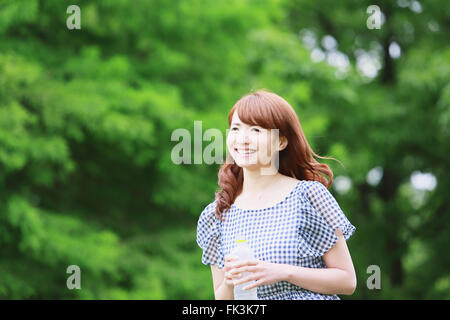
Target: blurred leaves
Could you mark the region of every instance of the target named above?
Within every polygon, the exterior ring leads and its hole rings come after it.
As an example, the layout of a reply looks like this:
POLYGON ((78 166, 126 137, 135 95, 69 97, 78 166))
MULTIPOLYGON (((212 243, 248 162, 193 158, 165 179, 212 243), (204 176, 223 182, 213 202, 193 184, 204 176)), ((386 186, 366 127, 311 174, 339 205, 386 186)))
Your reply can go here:
MULTIPOLYGON (((368 1, 316 2, 301 0, 183 0, 172 2, 153 0, 77 1, 81 9, 81 30, 66 29, 67 4, 58 0, 0 1, 0 248, 0 298, 14 299, 213 299, 211 271, 200 263, 201 253, 195 242, 195 226, 201 210, 214 199, 219 164, 174 165, 170 154, 177 141, 170 141, 174 129, 186 128, 194 139, 194 121, 202 121, 202 136, 210 128, 220 129, 225 143, 228 111, 243 94, 264 87, 284 97, 296 110, 306 136, 317 155, 335 157, 345 165, 327 161, 336 176, 348 176, 353 183, 349 191, 335 196, 358 232, 348 243, 360 285, 352 298, 374 299, 411 298, 450 299, 447 255, 449 222, 448 175, 450 92, 449 80, 448 11, 443 1, 420 3, 421 12, 413 11, 411 2, 380 1, 379 6, 388 18, 380 31, 366 28, 368 1), (410 182, 412 171, 432 172, 438 182, 419 202, 410 182), (382 270, 382 290, 375 292, 365 288, 367 266, 377 264, 382 270), (379 68, 372 79, 359 71, 361 53, 374 55, 379 68), (66 286, 68 265, 80 266, 82 290, 69 290, 66 286), (367 173, 375 167, 384 169, 379 184, 368 184, 367 173), (401 55, 395 59, 389 55, 389 46, 394 40, 401 49, 401 55), (344 59, 345 68, 332 66, 333 54, 344 59), (335 38, 336 47, 328 50, 324 36, 335 38), (311 59, 314 48, 323 54, 322 59, 311 59)), ((202 140, 202 151, 211 142, 202 140)))

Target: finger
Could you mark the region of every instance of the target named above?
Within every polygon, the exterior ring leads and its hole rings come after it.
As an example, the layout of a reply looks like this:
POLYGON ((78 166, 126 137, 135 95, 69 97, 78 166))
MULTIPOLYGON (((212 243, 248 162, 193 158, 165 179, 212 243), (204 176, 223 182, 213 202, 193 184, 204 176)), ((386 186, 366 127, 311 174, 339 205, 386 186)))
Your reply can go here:
POLYGON ((235 268, 235 267, 229 271, 232 274, 240 274, 244 272, 255 272, 259 270, 259 267, 257 266, 243 266, 241 267, 235 268))
POLYGON ((243 283, 245 283, 249 281, 256 280, 258 279, 258 276, 256 275, 250 275, 246 277, 238 280, 235 280, 234 283, 235 285, 239 285, 243 283))
POLYGON ((236 268, 241 267, 246 265, 250 266, 254 266, 258 264, 260 262, 257 260, 242 260, 244 261, 239 261, 233 264, 233 268, 236 268))
POLYGON ((225 255, 225 261, 230 261, 232 257, 232 255, 225 255))
POLYGON ((232 261, 237 259, 237 257, 232 255, 229 255, 225 256, 225 261, 228 262, 232 261))
POLYGON ((241 277, 241 274, 232 274, 228 272, 227 274, 226 272, 226 278, 231 280, 236 279, 241 277))
POLYGON ((237 257, 233 256, 231 256, 225 260, 224 266, 225 268, 225 270, 233 268, 232 267, 232 265, 233 261, 237 259, 237 257))
POLYGON ((243 290, 250 290, 263 284, 262 283, 261 281, 255 281, 254 283, 244 287, 243 290))

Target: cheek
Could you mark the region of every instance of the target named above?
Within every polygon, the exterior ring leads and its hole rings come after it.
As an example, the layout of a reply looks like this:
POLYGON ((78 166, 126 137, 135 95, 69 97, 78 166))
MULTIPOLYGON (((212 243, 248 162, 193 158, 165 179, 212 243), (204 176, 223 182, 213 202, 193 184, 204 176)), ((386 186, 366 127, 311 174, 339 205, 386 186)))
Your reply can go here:
POLYGON ((229 150, 232 151, 233 151, 232 148, 234 144, 235 140, 235 138, 233 134, 229 134, 227 137, 226 143, 229 150))
POLYGON ((260 150, 265 154, 270 155, 272 150, 271 143, 270 135, 267 135, 263 134, 258 137, 258 145, 260 150))

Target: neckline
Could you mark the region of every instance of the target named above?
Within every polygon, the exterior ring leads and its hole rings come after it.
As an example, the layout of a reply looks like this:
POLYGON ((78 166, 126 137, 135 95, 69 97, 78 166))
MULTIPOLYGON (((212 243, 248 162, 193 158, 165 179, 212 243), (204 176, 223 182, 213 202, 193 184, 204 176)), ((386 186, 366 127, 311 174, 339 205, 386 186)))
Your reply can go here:
POLYGON ((280 205, 290 198, 294 192, 302 182, 304 180, 299 180, 301 181, 298 181, 292 190, 286 195, 284 199, 273 205, 272 206, 258 209, 245 209, 238 207, 237 207, 234 203, 230 206, 233 207, 240 211, 246 212, 259 211, 263 211, 272 209, 280 205))

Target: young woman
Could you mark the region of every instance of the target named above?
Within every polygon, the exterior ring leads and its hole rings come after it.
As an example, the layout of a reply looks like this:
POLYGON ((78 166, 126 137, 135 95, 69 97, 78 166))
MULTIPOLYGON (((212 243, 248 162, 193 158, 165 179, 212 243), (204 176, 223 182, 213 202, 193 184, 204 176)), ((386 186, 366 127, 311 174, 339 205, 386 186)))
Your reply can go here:
POLYGON ((255 280, 254 284, 246 288, 257 287, 258 299, 294 300, 301 299, 339 299, 338 294, 352 295, 356 287, 356 277, 351 257, 346 242, 356 229, 349 221, 328 189, 332 182, 332 173, 328 165, 318 163, 312 156, 324 159, 313 152, 306 139, 295 111, 284 99, 271 92, 262 90, 243 96, 232 108, 228 117, 230 128, 227 138, 228 157, 226 163, 219 169, 218 182, 221 189, 216 195, 216 199, 206 207, 200 215, 197 227, 197 243, 203 249, 202 264, 211 265, 215 299, 233 299, 233 289, 235 285, 255 280), (231 254, 237 234, 245 234, 248 245, 253 249, 256 260, 238 262, 231 254), (250 272, 250 276, 241 279, 242 272, 250 272), (329 182, 324 178, 323 173, 329 177, 329 182))

